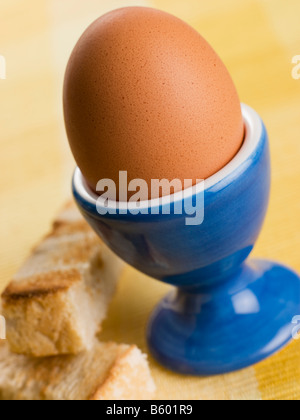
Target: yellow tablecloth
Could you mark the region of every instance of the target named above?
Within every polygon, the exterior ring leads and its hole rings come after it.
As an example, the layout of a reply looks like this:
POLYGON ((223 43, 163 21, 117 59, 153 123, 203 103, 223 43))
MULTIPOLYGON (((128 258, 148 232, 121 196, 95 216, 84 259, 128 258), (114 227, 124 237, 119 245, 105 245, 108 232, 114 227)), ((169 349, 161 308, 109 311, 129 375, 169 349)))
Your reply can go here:
MULTIPOLYGON (((7 64, 7 80, 0 80, 0 239, 0 287, 4 287, 34 244, 47 229, 55 212, 70 194, 70 180, 74 164, 68 148, 62 120, 61 93, 64 69, 70 52, 78 37, 88 24, 105 11, 127 5, 149 5, 169 11, 188 21, 212 44, 226 63, 237 85, 242 101, 251 105, 262 115, 270 134, 273 165, 273 184, 270 208, 263 231, 254 253, 260 256, 282 261, 300 272, 300 87, 300 81, 292 78, 292 57, 300 54, 300 0, 138 0, 2 0, 0 6, 0 55, 5 56, 7 64)), ((300 399, 300 341, 294 341, 287 349, 255 367, 225 376, 201 379, 180 376, 166 371, 151 360, 151 368, 158 387, 157 399, 300 399)), ((118 293, 112 305, 102 336, 104 340, 109 339, 136 344, 146 351, 144 329, 151 310, 168 288, 128 268, 123 275, 118 293)))

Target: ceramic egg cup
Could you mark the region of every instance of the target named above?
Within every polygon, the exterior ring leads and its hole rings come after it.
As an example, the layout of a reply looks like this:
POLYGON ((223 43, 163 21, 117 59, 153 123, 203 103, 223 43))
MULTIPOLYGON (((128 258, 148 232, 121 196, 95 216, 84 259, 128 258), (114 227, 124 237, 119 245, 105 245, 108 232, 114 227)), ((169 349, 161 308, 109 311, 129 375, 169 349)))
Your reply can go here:
MULTIPOLYGON (((300 314, 300 281, 298 275, 289 269, 274 262, 263 260, 247 260, 260 233, 268 205, 270 188, 270 162, 268 138, 265 127, 259 116, 248 106, 243 105, 243 114, 246 130, 246 137, 240 152, 225 168, 205 181, 205 189, 194 194, 204 194, 204 222, 197 226, 186 226, 186 214, 163 214, 163 200, 159 207, 159 214, 107 214, 101 217, 96 208, 97 198, 87 186, 78 168, 75 173, 73 181, 74 196, 83 215, 95 231, 115 253, 132 266, 156 279, 175 286, 174 290, 156 307, 150 321, 147 334, 149 347, 155 358, 163 365, 171 370, 185 374, 206 375, 220 374, 244 368, 258 362, 279 350, 292 339, 293 318, 300 314)), ((154 202, 141 203, 150 209, 154 202)))

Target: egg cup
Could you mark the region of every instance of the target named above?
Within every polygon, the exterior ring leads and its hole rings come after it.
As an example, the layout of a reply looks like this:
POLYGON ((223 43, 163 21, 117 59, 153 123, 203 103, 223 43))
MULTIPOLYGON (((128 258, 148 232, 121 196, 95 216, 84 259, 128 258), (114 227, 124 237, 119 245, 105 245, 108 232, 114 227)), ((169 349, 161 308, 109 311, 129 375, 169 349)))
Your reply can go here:
MULTIPOLYGON (((297 274, 285 267, 274 262, 263 260, 246 260, 253 248, 262 227, 268 205, 270 188, 270 160, 268 138, 264 124, 256 112, 243 104, 243 114, 246 130, 246 136, 241 150, 227 166, 205 181, 205 187, 193 195, 201 194, 204 199, 204 223, 194 226, 186 225, 186 214, 177 215, 173 210, 179 195, 172 196, 171 214, 163 214, 165 199, 141 203, 142 208, 151 210, 150 214, 139 214, 135 215, 118 210, 115 214, 100 215, 97 210, 97 197, 88 187, 79 169, 76 169, 73 180, 73 191, 75 199, 83 215, 95 231, 113 251, 129 264, 151 277, 174 286, 174 290, 157 306, 150 320, 147 334, 150 352, 165 367, 184 374, 205 375, 221 374, 247 367, 264 359, 280 349, 292 339, 294 317, 300 314, 300 280, 297 274)), ((179 200, 191 199, 187 195, 179 200)))

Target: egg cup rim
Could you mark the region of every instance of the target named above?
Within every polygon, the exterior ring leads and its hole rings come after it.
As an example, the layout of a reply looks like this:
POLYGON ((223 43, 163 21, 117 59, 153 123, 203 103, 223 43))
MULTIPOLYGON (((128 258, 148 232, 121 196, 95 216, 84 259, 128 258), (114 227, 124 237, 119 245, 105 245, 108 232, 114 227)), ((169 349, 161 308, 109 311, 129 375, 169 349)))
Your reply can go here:
MULTIPOLYGON (((176 203, 183 200, 190 199, 200 193, 217 190, 217 185, 224 182, 225 178, 229 180, 228 184, 232 183, 231 179, 238 169, 244 165, 251 157, 255 152, 262 138, 264 130, 264 125, 260 117, 255 110, 245 104, 241 105, 245 129, 245 138, 239 151, 231 161, 227 165, 210 177, 193 186, 179 192, 158 198, 139 202, 138 207, 136 202, 120 202, 109 200, 105 203, 105 208, 103 205, 103 210, 138 210, 149 209, 158 207, 162 207, 171 203, 176 203)), ((88 185, 80 169, 76 167, 73 177, 73 189, 74 195, 80 199, 81 203, 85 202, 89 206, 102 207, 99 197, 88 185)))

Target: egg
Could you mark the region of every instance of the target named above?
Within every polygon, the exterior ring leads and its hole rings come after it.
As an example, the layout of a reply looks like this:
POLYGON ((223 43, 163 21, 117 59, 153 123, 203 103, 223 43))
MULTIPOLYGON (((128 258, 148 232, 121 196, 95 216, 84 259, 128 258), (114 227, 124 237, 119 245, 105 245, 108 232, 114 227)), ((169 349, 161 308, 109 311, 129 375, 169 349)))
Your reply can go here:
POLYGON ((67 67, 64 85, 64 111, 66 130, 73 155, 87 183, 95 190, 98 182, 103 179, 113 180, 116 184, 119 198, 119 171, 127 171, 128 180, 143 179, 149 186, 149 198, 157 198, 151 194, 151 180, 173 179, 188 180, 193 184, 214 174, 230 162, 240 149, 244 138, 244 126, 239 98, 230 74, 217 54, 199 33, 183 21, 169 14, 155 9, 139 7, 129 7, 113 11, 99 18, 85 31, 73 51, 67 67))

